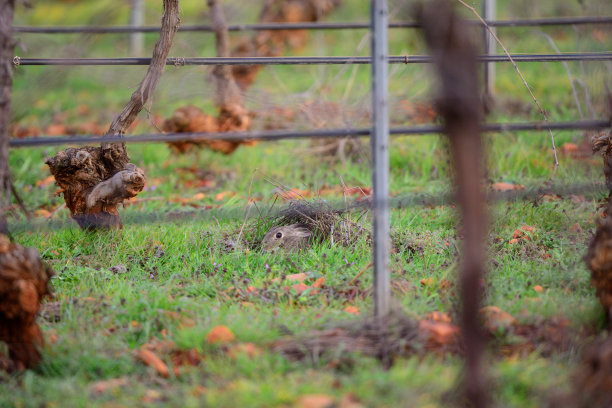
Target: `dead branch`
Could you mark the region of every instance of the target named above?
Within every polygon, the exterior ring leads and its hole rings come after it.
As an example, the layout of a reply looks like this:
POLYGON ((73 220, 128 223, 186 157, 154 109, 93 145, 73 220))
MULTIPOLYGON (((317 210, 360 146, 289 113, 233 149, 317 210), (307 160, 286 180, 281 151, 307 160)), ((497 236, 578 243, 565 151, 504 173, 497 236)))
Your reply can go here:
MULTIPOLYGON (((130 162, 125 143, 104 143, 98 148, 88 146, 78 149, 68 149, 59 153, 45 161, 61 189, 72 216, 82 228, 117 227, 122 226, 117 207, 124 200, 135 196, 145 187, 145 173, 130 162)), ((160 36, 155 45, 151 62, 144 77, 128 103, 111 124, 106 135, 124 135, 133 123, 139 113, 150 101, 155 89, 161 78, 172 43, 180 22, 178 0, 163 0, 164 11, 160 36)))
POLYGON ((482 351, 486 342, 478 317, 481 294, 479 288, 481 278, 484 274, 484 244, 486 236, 485 196, 481 188, 484 175, 483 162, 483 146, 479 130, 482 112, 482 108, 478 90, 476 50, 471 41, 468 27, 455 13, 449 0, 433 0, 423 5, 418 14, 418 19, 421 23, 426 42, 433 56, 441 83, 441 94, 438 100, 438 109, 444 118, 446 131, 449 137, 457 187, 457 200, 460 205, 464 237, 460 276, 462 309, 461 313, 462 331, 466 355, 465 396, 472 407, 484 407, 488 405, 486 386, 482 365, 482 351))

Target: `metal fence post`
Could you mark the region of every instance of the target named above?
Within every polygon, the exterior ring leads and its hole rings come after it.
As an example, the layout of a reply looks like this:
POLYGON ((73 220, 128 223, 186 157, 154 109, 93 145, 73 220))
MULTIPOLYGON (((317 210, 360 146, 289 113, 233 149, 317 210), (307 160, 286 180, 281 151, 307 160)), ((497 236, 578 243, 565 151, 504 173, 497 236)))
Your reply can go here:
MULTIPOLYGON (((144 0, 130 0, 130 9, 129 22, 130 26, 135 27, 139 27, 143 26, 144 22, 144 0)), ((134 32, 130 34, 130 54, 133 56, 140 56, 143 54, 144 46, 144 34, 141 32, 134 32)))
POLYGON ((389 188, 389 157, 388 80, 388 12, 386 0, 371 0, 371 30, 372 86, 372 126, 371 141, 373 185, 373 238, 374 293, 375 315, 379 317, 384 317, 389 313, 390 301, 390 286, 389 257, 390 249, 388 204, 389 188))
MULTIPOLYGON (((495 62, 484 62, 484 92, 485 96, 492 97, 495 91, 495 62)), ((494 21, 496 12, 496 0, 483 0, 482 7, 482 16, 487 23, 494 21)), ((496 48, 496 41, 485 26, 483 30, 484 50, 483 55, 494 55, 496 48)), ((495 32, 495 27, 490 28, 495 32)))

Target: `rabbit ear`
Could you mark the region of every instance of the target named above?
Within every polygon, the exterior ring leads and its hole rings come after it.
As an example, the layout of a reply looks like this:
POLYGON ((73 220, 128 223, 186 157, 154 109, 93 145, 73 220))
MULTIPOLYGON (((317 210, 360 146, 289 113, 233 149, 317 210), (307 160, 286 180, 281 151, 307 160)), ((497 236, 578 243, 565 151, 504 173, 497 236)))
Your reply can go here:
POLYGON ((300 237, 309 237, 313 234, 312 233, 309 229, 299 226, 301 227, 296 227, 294 230, 295 236, 300 237))

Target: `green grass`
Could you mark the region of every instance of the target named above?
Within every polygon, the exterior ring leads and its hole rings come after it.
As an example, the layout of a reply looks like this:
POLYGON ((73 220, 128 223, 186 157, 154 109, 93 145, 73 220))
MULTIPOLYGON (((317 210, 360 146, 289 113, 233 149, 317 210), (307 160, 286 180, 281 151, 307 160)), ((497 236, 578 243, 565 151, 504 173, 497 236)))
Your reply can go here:
MULTIPOLYGON (((329 287, 341 288, 369 265, 371 248, 364 237, 351 248, 322 244, 296 255, 270 255, 255 249, 228 251, 224 240, 237 237, 243 222, 242 212, 233 217, 203 217, 176 223, 165 220, 151 224, 127 224, 123 230, 111 233, 87 233, 74 226, 58 230, 16 231, 15 241, 38 249, 57 274, 53 281, 56 302, 61 303, 61 321, 39 320, 48 340, 41 366, 20 376, 1 376, 0 406, 32 407, 37 406, 144 406, 153 401, 166 406, 291 406, 304 394, 329 394, 338 400, 350 393, 367 407, 399 406, 442 407, 461 375, 461 360, 451 355, 401 358, 387 371, 375 359, 351 354, 346 361, 330 356, 317 361, 293 362, 272 351, 270 346, 290 333, 298 335, 340 322, 360 319, 344 311, 346 306, 356 306, 366 315, 372 312, 372 299, 289 294, 271 280, 287 274, 306 272, 314 279, 324 276, 329 287), (182 350, 196 348, 204 357, 202 364, 165 380, 134 358, 137 348, 161 339, 171 340, 182 350), (218 324, 230 327, 238 343, 253 342, 262 352, 258 356, 231 358, 221 347, 206 343, 206 334, 218 324), (231 287, 268 286, 270 297, 233 297, 231 287), (91 387, 97 381, 124 377, 128 384, 96 395, 91 387), (112 273, 110 267, 124 264, 126 273, 112 273)), ((594 230, 600 195, 580 200, 563 197, 560 201, 496 203, 490 207, 489 264, 484 301, 528 322, 560 317, 569 319, 572 327, 597 328, 603 317, 581 257, 594 230), (512 232, 524 224, 537 227, 531 241, 511 245, 512 232)), ((246 205, 249 196, 259 199, 258 207, 265 210, 274 202, 272 179, 294 188, 316 191, 326 186, 371 186, 370 160, 327 163, 309 153, 307 142, 285 141, 240 148, 228 157, 205 150, 183 156, 173 155, 165 145, 128 145, 132 161, 146 171, 148 186, 139 196, 143 201, 120 210, 124 218, 151 212, 164 213, 214 205, 223 209, 246 205), (214 186, 198 188, 191 185, 204 172, 214 173, 214 186), (179 201, 202 192, 205 197, 183 204, 179 201), (218 201, 217 193, 234 192, 218 201)), ((143 67, 21 67, 15 74, 13 123, 44 128, 60 114, 64 123, 108 123, 128 99, 144 72, 143 67)), ((410 288, 405 296, 394 298, 396 306, 417 319, 435 310, 454 314, 457 299, 433 285, 421 285, 421 279, 456 281, 459 240, 455 210, 447 205, 409 207, 391 211, 391 223, 397 251, 391 255, 392 278, 410 288)), ((289 106, 298 110, 314 101, 335 103, 347 117, 369 107, 369 67, 287 67, 264 68, 246 98, 250 110, 289 106)), ((580 349, 545 357, 536 352, 520 357, 490 356, 489 371, 493 394, 500 407, 541 407, 552 393, 569 389, 580 349)), ((552 150, 548 134, 535 132, 486 135, 488 179, 541 188, 552 175, 552 150)), ((437 136, 392 138, 390 153, 391 171, 390 190, 397 195, 414 192, 440 194, 451 186, 445 140, 437 136)), ((49 174, 43 159, 58 152, 59 148, 13 149, 9 161, 16 187, 29 209, 59 210, 52 217, 65 220, 68 216, 54 185, 36 185, 49 174)), ((128 10, 109 1, 58 2, 41 0, 31 11, 17 9, 17 24, 124 24, 128 10)), ((151 111, 164 117, 183 104, 193 103, 213 113, 214 87, 205 68, 168 68, 155 95, 151 111)), ((51 36, 21 35, 27 51, 16 50, 21 57, 70 56, 107 57, 128 55, 127 36, 51 36)), ((572 120, 579 115, 564 66, 550 63, 519 65, 551 120, 572 120)), ((426 66, 392 66, 390 90, 393 125, 412 125, 402 112, 400 100, 428 101, 434 79, 426 66)), ((541 120, 536 108, 520 114, 504 107, 507 100, 532 104, 528 93, 510 64, 498 64, 497 91, 500 108, 488 120, 495 121, 541 120)), ((368 55, 368 40, 359 48, 366 31, 344 32, 316 32, 300 55, 368 55)), ((554 182, 559 185, 602 180, 599 158, 579 160, 562 154, 554 182)), ((535 29, 499 29, 500 36, 511 52, 554 52, 535 29)), ((596 115, 604 115, 603 81, 609 71, 604 63, 586 63, 584 77, 577 62, 568 67, 588 85, 596 115)), ((595 2, 583 11, 576 2, 540 2, 529 17, 580 14, 610 15, 610 7, 595 2)), ((212 37, 207 34, 178 34, 171 56, 214 55, 212 37)), ((391 33, 391 54, 425 53, 417 32, 396 30, 391 33)), ((349 0, 330 20, 367 20, 367 1, 349 0)), ((544 28, 562 51, 576 50, 576 36, 571 28, 544 28)), ((183 1, 183 24, 206 22, 203 2, 183 1)), ((580 47, 590 51, 606 50, 607 44, 593 36, 592 27, 579 27, 580 47)), ((499 1, 500 17, 522 16, 533 2, 499 1)), ((227 1, 236 21, 253 21, 258 9, 227 1)), ((556 144, 581 143, 585 136, 577 132, 556 132, 556 144)), ((135 133, 156 131, 143 114, 135 133)), ((299 114, 289 127, 310 128, 314 125, 299 114)), ((159 11, 148 5, 147 24, 158 23, 159 11)), ((249 223, 247 233, 260 240, 267 226, 252 231, 249 223)), ((343 126, 343 120, 332 116, 323 126, 343 126)), ((367 126, 367 116, 348 122, 353 126, 367 126)), ((364 290, 373 283, 367 272, 360 279, 364 290)), ((585 96, 580 90, 580 104, 589 117, 585 96)), ((11 225, 19 226, 23 219, 16 214, 11 225)), ((151 48, 156 36, 147 35, 147 46, 151 48)))

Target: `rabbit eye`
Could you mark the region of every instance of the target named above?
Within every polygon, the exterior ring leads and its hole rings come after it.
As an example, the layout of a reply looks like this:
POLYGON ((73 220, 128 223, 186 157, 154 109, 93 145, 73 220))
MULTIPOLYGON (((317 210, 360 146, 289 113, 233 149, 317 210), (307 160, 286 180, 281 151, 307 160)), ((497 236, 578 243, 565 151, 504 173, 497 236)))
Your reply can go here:
POLYGON ((275 236, 279 239, 282 238, 283 235, 282 232, 277 232, 275 236))

